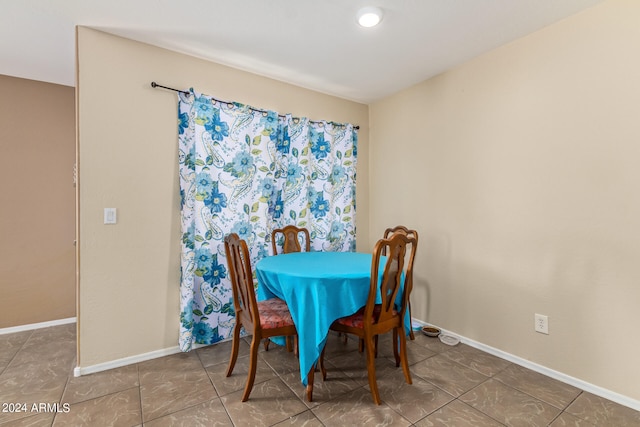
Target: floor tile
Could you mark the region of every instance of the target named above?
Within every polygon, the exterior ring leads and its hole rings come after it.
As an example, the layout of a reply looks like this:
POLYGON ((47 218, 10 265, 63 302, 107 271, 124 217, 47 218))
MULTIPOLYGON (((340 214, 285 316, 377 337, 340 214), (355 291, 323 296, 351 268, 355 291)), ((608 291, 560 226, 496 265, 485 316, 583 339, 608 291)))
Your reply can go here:
MULTIPOLYGON (((68 373, 63 374, 60 369, 51 369, 51 362, 47 362, 42 365, 33 363, 7 368, 0 376, 0 402, 11 402, 24 404, 29 410, 34 404, 45 403, 53 403, 60 402, 61 397, 68 379, 68 373)), ((26 417, 34 414, 30 412, 22 412, 0 413, 0 423, 7 421, 26 417)))
POLYGON ((415 340, 411 341, 413 343, 426 348, 435 353, 440 353, 448 351, 456 346, 450 346, 441 342, 439 338, 435 337, 429 337, 421 333, 417 333, 415 336, 415 340))
POLYGON ((487 376, 493 376, 510 366, 512 363, 467 345, 463 344, 459 344, 454 346, 448 351, 442 353, 443 356, 462 365, 475 370, 487 376))
POLYGON ((43 328, 34 330, 22 347, 16 356, 20 358, 20 363, 27 363, 36 360, 40 361, 63 357, 67 358, 70 360, 74 359, 76 355, 76 324, 66 324, 58 326, 43 328))
POLYGON ((219 398, 216 398, 211 400, 182 410, 144 423, 144 427, 189 427, 196 426, 219 427, 234 426, 219 398))
POLYGON ((376 405, 372 402, 370 392, 363 388, 359 388, 337 399, 320 405, 312 410, 316 417, 327 427, 338 427, 358 425, 367 426, 371 425, 382 426, 411 426, 410 422, 388 406, 387 404, 376 405))
MULTIPOLYGON (((327 378, 330 379, 339 376, 345 375, 355 380, 362 386, 368 384, 368 374, 365 354, 354 351, 346 353, 338 354, 325 358, 325 363, 327 371, 327 378)), ((378 357, 375 364, 376 370, 376 377, 380 377, 389 372, 394 372, 399 375, 403 376, 401 368, 396 367, 394 361, 384 357, 378 357)))
MULTIPOLYGON (((434 385, 418 377, 413 378, 412 384, 407 384, 403 375, 392 375, 388 374, 377 380, 381 400, 394 410, 413 423, 418 421, 454 399, 452 396, 434 385)), ((368 386, 365 389, 370 390, 368 386)))
POLYGON ((477 410, 457 400, 455 400, 434 412, 416 423, 415 424, 416 427, 499 427, 504 425, 477 410))
MULTIPOLYGON (((408 364, 412 365, 419 362, 429 358, 439 353, 437 353, 427 348, 416 345, 407 345, 407 350, 408 364)), ((392 353, 389 357, 393 357, 392 353)))
POLYGON ((37 345, 33 344, 29 345, 31 337, 16 354, 11 361, 5 370, 14 369, 19 369, 21 366, 39 364, 44 368, 45 366, 50 370, 54 370, 62 374, 68 375, 76 358, 75 341, 64 340, 58 341, 43 341, 37 345))
POLYGON ((0 335, 0 374, 9 363, 24 344, 32 333, 34 331, 23 331, 15 333, 0 335))
MULTIPOLYGON (((211 366, 205 370, 212 381, 218 395, 221 396, 241 390, 244 390, 247 380, 249 369, 249 356, 238 357, 231 376, 227 377, 226 374, 228 367, 225 363, 211 366)), ((259 383, 267 381, 276 377, 274 372, 259 354, 256 367, 256 374, 254 382, 254 386, 259 383)))
POLYGON ((459 364, 446 357, 442 354, 438 354, 421 362, 419 362, 411 366, 411 372, 425 380, 430 382, 456 397, 461 395, 487 379, 488 377, 472 369, 459 364))
POLYGON ((261 359, 269 365, 274 370, 281 374, 293 372, 300 372, 299 360, 294 352, 288 352, 285 347, 278 346, 272 344, 269 350, 264 352, 260 353, 261 359))
POLYGON ((337 371, 333 371, 333 375, 323 381, 321 372, 315 372, 314 384, 312 396, 312 402, 308 402, 306 395, 306 387, 302 384, 299 370, 285 374, 280 377, 306 406, 310 408, 317 406, 324 402, 335 399, 353 390, 363 386, 352 378, 343 374, 339 375, 337 371))
POLYGON ((288 426, 305 427, 323 427, 323 425, 317 417, 309 410, 300 414, 294 415, 283 421, 279 423, 274 425, 274 427, 284 427, 288 426))
MULTIPOLYGON (((241 337, 242 342, 243 340, 247 346, 247 349, 251 348, 250 347, 251 343, 252 343, 253 337, 252 335, 247 335, 243 337, 241 337)), ((259 353, 266 351, 265 348, 265 339, 263 339, 259 346, 259 353)), ((276 347, 278 347, 278 344, 277 344, 272 341, 269 344, 268 348, 270 349, 276 347)), ((249 349, 246 353, 248 354, 249 349)), ((242 346, 239 347, 242 348, 242 346)))
POLYGON ((353 352, 358 350, 358 341, 357 337, 350 335, 346 335, 346 342, 345 339, 345 334, 339 335, 335 332, 330 332, 327 338, 325 345, 325 357, 329 358, 343 354, 353 352))
POLYGON ((566 410, 568 413, 597 425, 622 427, 631 426, 640 426, 640 412, 584 391, 566 410))
POLYGON ((135 387, 139 386, 137 365, 130 365, 122 367, 78 377, 71 377, 68 382, 63 396, 62 401, 66 403, 75 403, 103 396, 135 387))
POLYGON ((242 390, 222 396, 221 400, 233 422, 237 426, 250 426, 254 427, 274 425, 306 411, 307 407, 302 403, 282 380, 278 378, 273 379, 254 385, 253 389, 248 401, 241 402, 242 390))
POLYGON ((179 379, 190 373, 196 373, 196 375, 203 371, 203 366, 195 351, 185 353, 179 353, 143 362, 138 364, 140 385, 160 383, 179 379))
MULTIPOLYGON (((433 356, 437 353, 428 349, 423 346, 410 344, 411 341, 407 337, 407 359, 409 364, 411 365, 433 356)), ((383 341, 379 341, 378 350, 378 357, 384 357, 390 359, 395 365, 395 357, 393 352, 393 348, 391 344, 391 339, 386 339, 383 341)), ((387 335, 392 336, 392 333, 387 335)))
POLYGON ((593 427, 594 425, 592 423, 567 413, 563 411, 550 425, 550 427, 593 427))
POLYGON ((494 378, 505 384, 546 402, 558 408, 563 409, 567 407, 581 392, 579 389, 523 367, 516 365, 512 365, 495 376, 494 378))
MULTIPOLYGON (((196 353, 200 359, 203 366, 206 367, 212 366, 218 364, 224 364, 228 365, 230 358, 232 345, 232 341, 225 341, 197 349, 196 353)), ((239 355, 243 356, 249 354, 249 345, 242 338, 239 342, 239 355)))
POLYGON ((27 417, 14 420, 6 423, 2 423, 2 417, 0 417, 0 422, 3 427, 49 427, 52 425, 55 415, 54 413, 40 413, 35 415, 31 414, 27 417))
POLYGON ((39 346, 45 343, 52 342, 59 342, 63 341, 76 343, 76 324, 74 323, 51 327, 43 328, 33 330, 33 332, 25 343, 26 348, 39 346))
POLYGON ((189 352, 172 355, 138 364, 140 383, 140 391, 142 406, 143 420, 146 422, 183 409, 198 404, 214 399, 217 394, 200 360, 195 352, 189 352))
POLYGON ((546 426, 560 414, 560 410, 544 402, 517 390, 507 386, 496 380, 490 379, 460 397, 460 401, 509 426, 546 426))
POLYGON ((53 427, 70 426, 74 427, 81 426, 134 426, 138 425, 142 422, 140 403, 140 394, 138 386, 130 389, 94 399, 70 405, 69 412, 56 414, 53 427))
POLYGON ((172 376, 171 380, 160 381, 151 383, 141 384, 140 391, 142 406, 143 420, 146 422, 169 414, 216 398, 217 394, 209 378, 202 367, 200 372, 187 372, 181 377, 172 376))

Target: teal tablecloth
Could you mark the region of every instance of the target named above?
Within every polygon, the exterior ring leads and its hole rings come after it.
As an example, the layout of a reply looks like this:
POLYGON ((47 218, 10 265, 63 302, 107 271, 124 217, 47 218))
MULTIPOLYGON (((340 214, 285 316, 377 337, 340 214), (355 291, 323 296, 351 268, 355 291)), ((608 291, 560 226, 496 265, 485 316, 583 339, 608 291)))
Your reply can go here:
MULTIPOLYGON (((306 385, 308 372, 318 359, 326 341, 330 326, 336 319, 353 314, 365 305, 369 291, 372 254, 349 252, 300 252, 267 257, 256 263, 256 271, 258 282, 258 300, 279 297, 287 303, 298 332, 300 369, 302 383, 306 385)), ((410 318, 405 319, 406 331, 410 331, 410 318)))

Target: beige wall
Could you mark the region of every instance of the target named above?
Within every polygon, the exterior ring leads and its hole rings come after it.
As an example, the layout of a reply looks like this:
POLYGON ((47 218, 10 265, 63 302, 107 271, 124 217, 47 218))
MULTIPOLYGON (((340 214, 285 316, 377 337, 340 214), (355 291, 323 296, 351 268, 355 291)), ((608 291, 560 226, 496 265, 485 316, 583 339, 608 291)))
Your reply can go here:
POLYGON ((640 342, 638 338, 640 290, 640 119, 640 3, 631 0, 608 2, 546 28, 370 106, 370 171, 370 237, 377 236, 390 224, 401 223, 419 229, 421 241, 416 262, 416 288, 412 298, 414 316, 471 339, 633 399, 640 399, 640 342), (549 315, 549 336, 534 332, 534 313, 549 315), (384 172, 395 167, 399 172, 384 172))
POLYGON ((79 364, 81 368, 177 346, 179 317, 179 194, 177 170, 177 98, 174 92, 150 88, 151 80, 175 88, 194 89, 218 98, 307 117, 359 124, 358 199, 358 245, 368 242, 367 202, 368 184, 368 107, 184 55, 80 27, 78 31, 78 72, 80 211, 79 364), (103 225, 103 210, 106 206, 118 208, 118 225, 103 225))
POLYGON ((73 243, 75 236, 75 192, 73 184, 73 167, 75 159, 75 88, 0 75, 0 179, 1 184, 0 199, 0 328, 10 327, 75 317, 75 250, 73 243))

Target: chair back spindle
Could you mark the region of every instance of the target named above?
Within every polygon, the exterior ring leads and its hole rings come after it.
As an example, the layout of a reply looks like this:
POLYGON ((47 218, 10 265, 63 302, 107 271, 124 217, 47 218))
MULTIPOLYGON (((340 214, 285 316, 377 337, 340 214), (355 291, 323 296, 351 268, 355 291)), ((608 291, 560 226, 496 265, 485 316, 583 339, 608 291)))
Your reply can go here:
POLYGON ((242 318, 243 323, 248 323, 255 328, 260 328, 259 314, 257 307, 257 302, 253 282, 252 270, 248 248, 246 242, 240 239, 236 233, 232 233, 225 238, 225 249, 228 263, 230 270, 229 274, 231 279, 234 304, 236 315, 242 318))
POLYGON ((304 244, 305 253, 310 251, 310 236, 309 231, 305 228, 300 228, 294 225, 287 225, 287 226, 273 230, 271 236, 271 240, 273 255, 277 255, 279 253, 283 253, 302 252, 303 244, 304 244), (282 241, 282 245, 278 253, 278 244, 281 239, 282 241))
MULTIPOLYGON (((390 237, 391 235, 399 233, 404 235, 415 239, 415 244, 411 245, 415 256, 415 250, 417 249, 418 241, 418 231, 411 229, 401 225, 397 226, 392 228, 387 228, 384 233, 384 238, 386 239, 390 237)), ((405 269, 406 278, 405 280, 405 284, 409 289, 409 296, 413 287, 413 258, 411 258, 411 262, 409 264, 405 269)), ((415 338, 413 328, 410 333, 410 337, 413 341, 415 338)), ((411 317, 411 304, 409 299, 408 304, 408 308, 409 314, 411 317)), ((383 251, 383 256, 385 253, 383 251)))
POLYGON ((370 290, 364 315, 364 324, 368 324, 367 318, 372 319, 374 323, 382 323, 399 315, 402 320, 407 309, 409 294, 411 290, 409 279, 415 253, 416 240, 401 233, 393 235, 387 239, 380 239, 374 248, 374 255, 372 263, 370 290), (375 319, 373 314, 378 294, 381 300, 375 312, 375 319), (399 297, 401 301, 400 310, 397 310, 399 297))

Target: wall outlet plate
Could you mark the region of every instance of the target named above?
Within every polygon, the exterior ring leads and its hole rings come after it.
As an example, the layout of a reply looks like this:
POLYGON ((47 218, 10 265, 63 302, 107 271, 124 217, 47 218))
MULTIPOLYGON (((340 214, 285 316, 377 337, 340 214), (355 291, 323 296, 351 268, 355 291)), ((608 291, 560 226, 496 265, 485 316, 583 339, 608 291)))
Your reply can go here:
POLYGON ((534 319, 534 327, 535 331, 541 333, 545 334, 549 334, 548 325, 548 316, 539 314, 535 314, 534 319))
POLYGON ((117 222, 117 217, 116 208, 104 208, 104 224, 116 224, 117 222))

